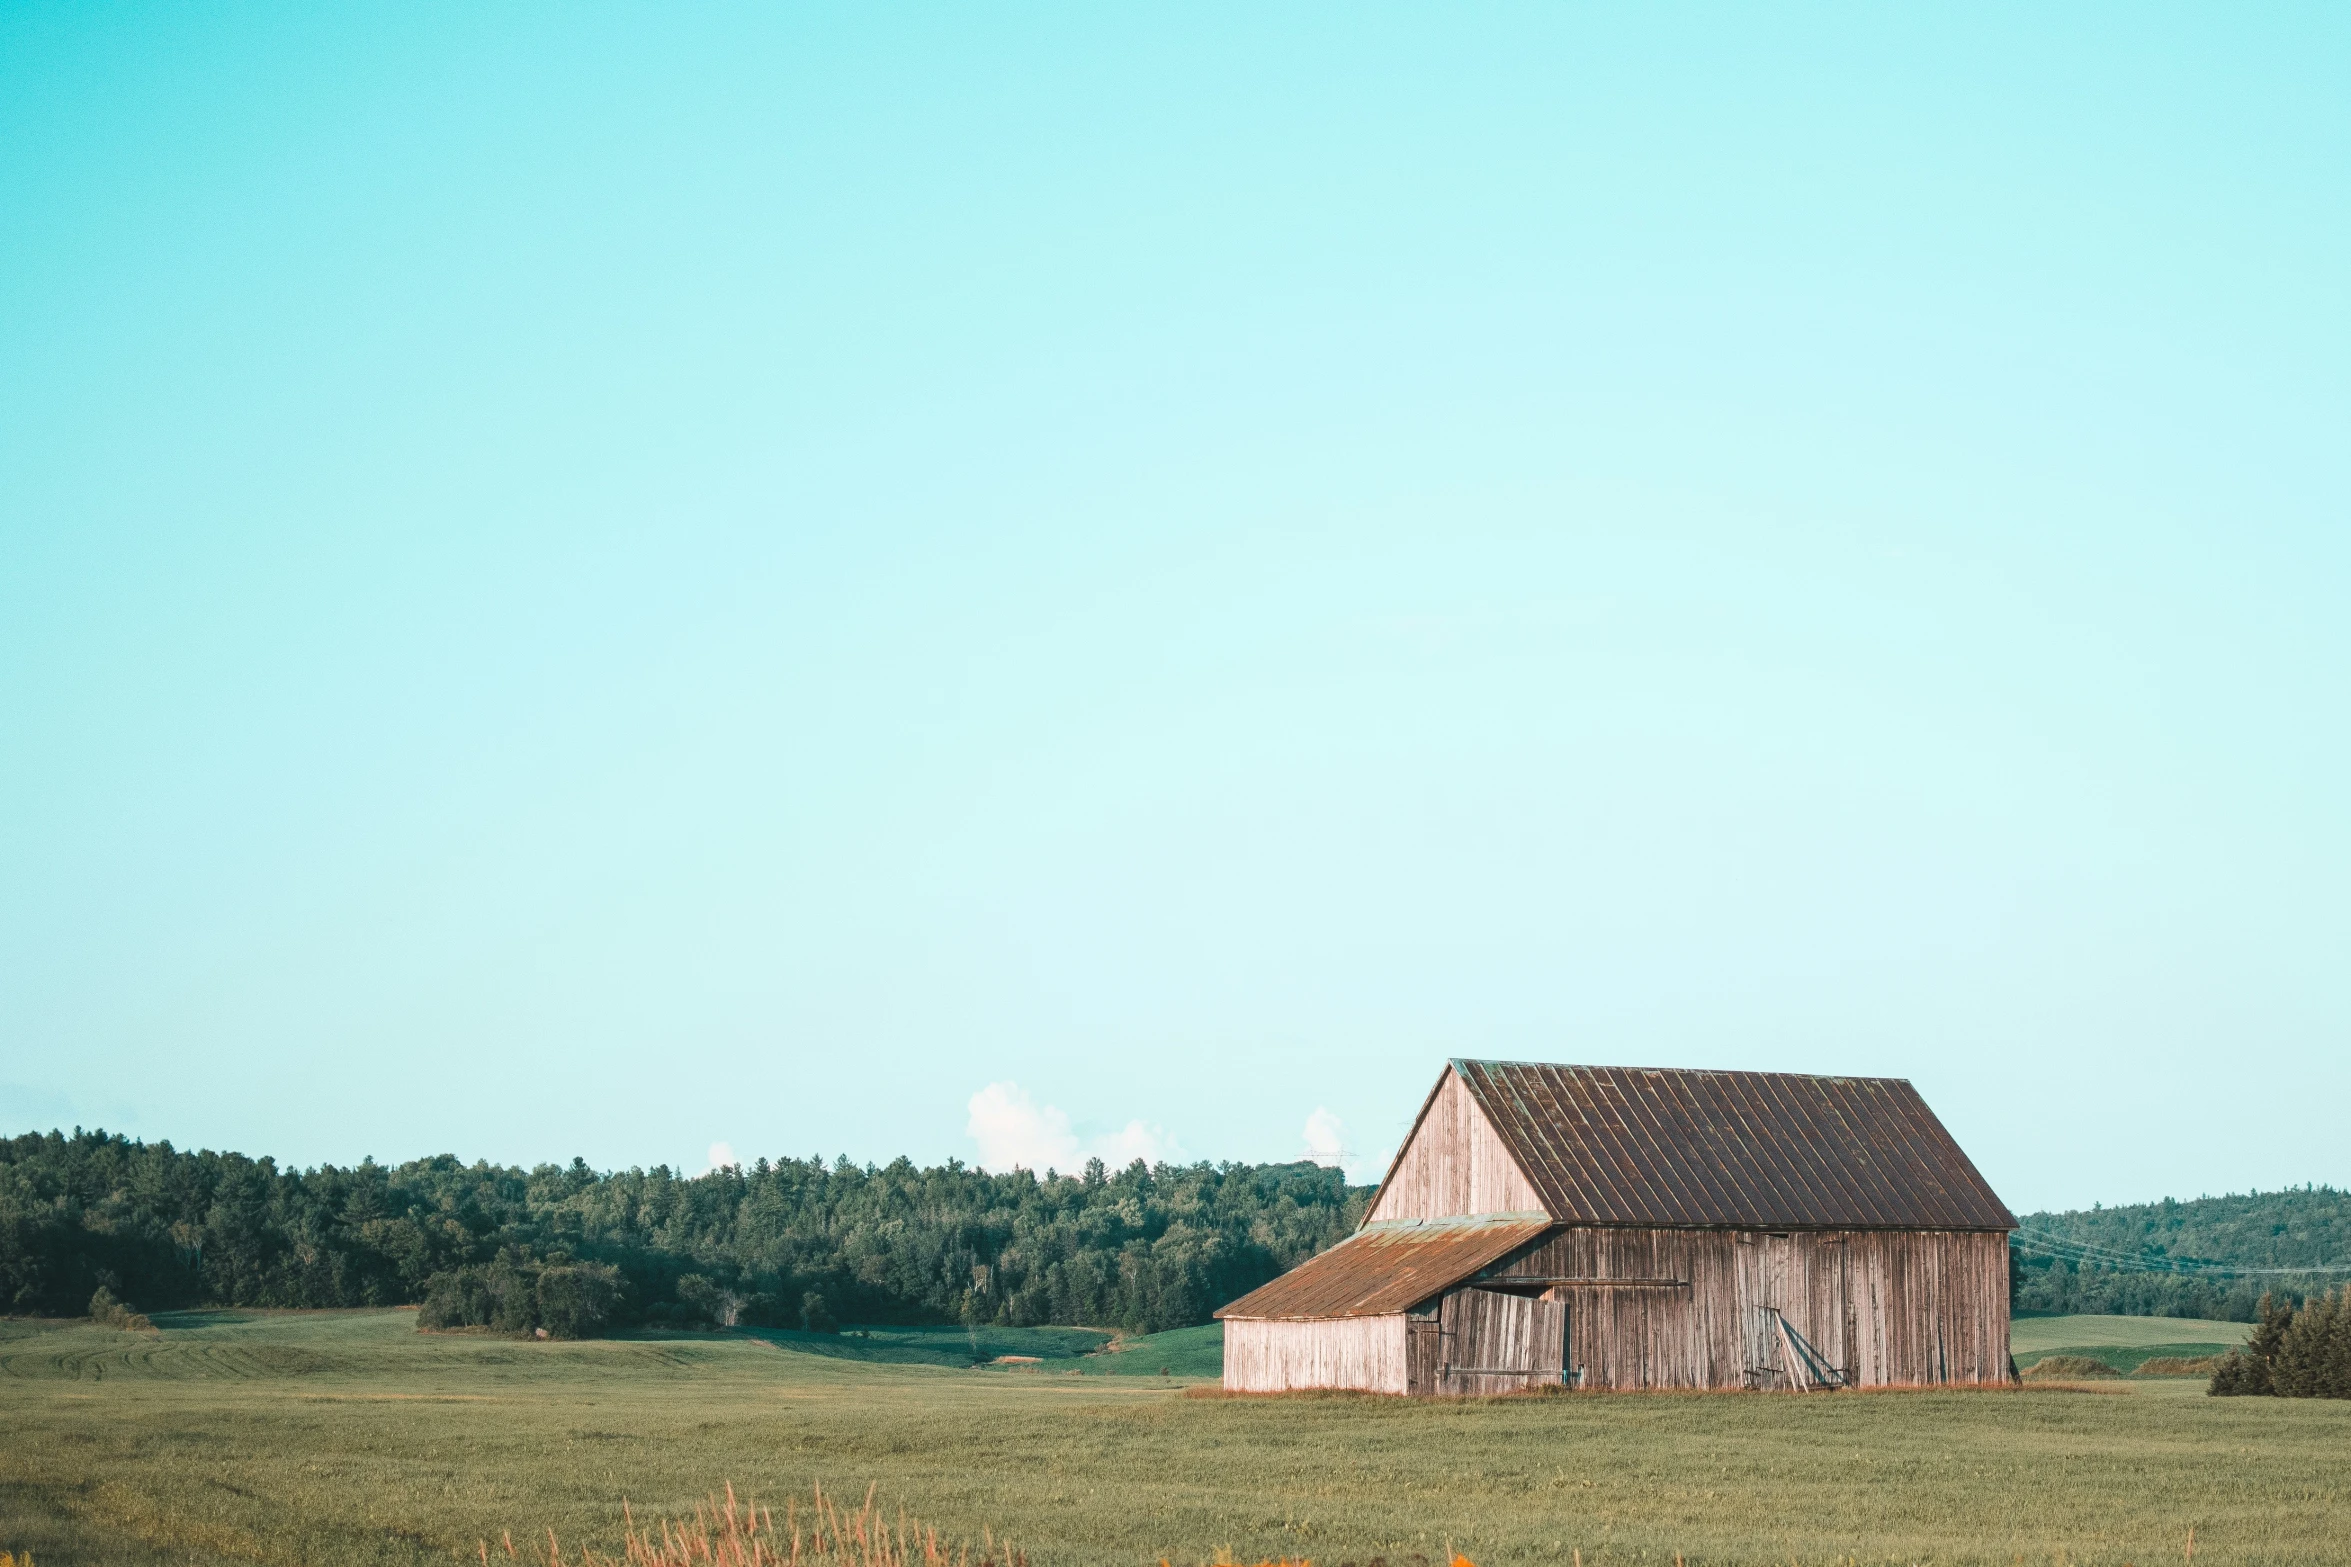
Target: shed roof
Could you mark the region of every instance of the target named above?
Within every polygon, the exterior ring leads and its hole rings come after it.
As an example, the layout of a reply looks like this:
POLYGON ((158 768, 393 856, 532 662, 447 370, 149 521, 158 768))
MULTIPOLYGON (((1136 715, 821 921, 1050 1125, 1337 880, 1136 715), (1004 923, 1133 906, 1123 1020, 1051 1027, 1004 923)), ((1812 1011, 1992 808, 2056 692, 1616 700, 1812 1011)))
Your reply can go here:
POLYGON ((1409 1310, 1554 1227, 1552 1219, 1542 1214, 1503 1214, 1429 1220, 1375 1222, 1267 1284, 1213 1313, 1218 1318, 1321 1318, 1389 1315, 1409 1310))
POLYGON ((1613 1225, 2012 1230, 2017 1223, 1908 1080, 1459 1060, 1450 1062, 1557 1222, 1613 1225))

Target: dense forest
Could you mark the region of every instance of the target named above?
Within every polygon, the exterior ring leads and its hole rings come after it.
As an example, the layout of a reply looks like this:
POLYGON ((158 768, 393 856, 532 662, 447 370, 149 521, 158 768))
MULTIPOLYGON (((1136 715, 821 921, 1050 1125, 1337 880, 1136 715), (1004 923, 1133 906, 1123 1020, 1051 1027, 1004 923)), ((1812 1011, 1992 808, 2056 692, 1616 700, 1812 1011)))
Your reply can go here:
MULTIPOLYGON (((525 1169, 440 1157, 401 1164, 282 1170, 272 1161, 79 1131, 0 1139, 0 1312, 82 1315, 98 1289, 142 1312, 196 1304, 309 1307, 423 1303, 428 1322, 575 1335, 639 1323, 716 1323, 821 1328, 844 1322, 1084 1323, 1151 1331, 1203 1322, 1211 1311, 1339 1239, 1359 1222, 1370 1192, 1315 1164, 1142 1166, 1052 1176, 792 1158, 688 1178, 666 1168, 597 1173, 580 1161, 525 1169)), ((2026 1216, 2012 1252, 2012 1297, 2018 1310, 2255 1319, 2264 1293, 2292 1305, 2338 1282, 2340 1272, 2232 1277, 2207 1267, 2339 1269, 2351 1260, 2351 1194, 2316 1188, 2026 1216)))
POLYGON ((82 1315, 100 1287, 143 1311, 199 1304, 317 1307, 425 1302, 436 1322, 588 1333, 639 1321, 824 1327, 837 1322, 980 1322, 1114 1325, 1145 1332, 1189 1324, 1342 1237, 1359 1221, 1368 1192, 1313 1164, 1087 1167, 1081 1174, 1044 1177, 897 1161, 882 1167, 789 1158, 687 1178, 664 1167, 599 1174, 580 1161, 525 1170, 440 1157, 401 1164, 282 1170, 272 1161, 79 1131, 0 1140, 0 1311, 82 1315))
POLYGON ((2326 1187, 2307 1188, 2024 1216, 2012 1248, 2012 1300, 2017 1309, 2047 1312, 2174 1316, 2256 1321, 2264 1293, 2293 1304, 2336 1283, 2351 1260, 2351 1194, 2326 1187), (2232 1277, 2211 1265, 2242 1269, 2314 1269, 2310 1274, 2270 1273, 2232 1277))

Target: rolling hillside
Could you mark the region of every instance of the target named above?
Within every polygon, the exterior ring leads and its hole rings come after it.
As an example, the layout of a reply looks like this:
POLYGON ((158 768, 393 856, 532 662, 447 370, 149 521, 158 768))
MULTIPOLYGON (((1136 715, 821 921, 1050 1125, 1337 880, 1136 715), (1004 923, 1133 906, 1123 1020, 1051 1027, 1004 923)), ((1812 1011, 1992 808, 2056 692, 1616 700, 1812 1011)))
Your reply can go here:
POLYGON ((2326 1187, 2303 1188, 2022 1216, 2014 1251, 2013 1304, 2020 1312, 2195 1317, 2250 1321, 2262 1292, 2273 1291, 2299 1299, 2308 1291, 2351 1280, 2351 1194, 2326 1187), (2231 1274, 2232 1270, 2313 1270, 2231 1274))

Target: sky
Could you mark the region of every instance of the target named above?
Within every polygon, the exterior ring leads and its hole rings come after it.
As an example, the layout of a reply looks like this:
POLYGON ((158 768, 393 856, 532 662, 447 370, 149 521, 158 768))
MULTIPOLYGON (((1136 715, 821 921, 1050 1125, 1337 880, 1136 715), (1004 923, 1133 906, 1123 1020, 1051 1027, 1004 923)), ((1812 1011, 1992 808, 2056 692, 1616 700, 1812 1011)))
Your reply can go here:
POLYGON ((2351 14, 2338 7, 819 6, 118 6, 0 9, 0 1124, 102 1128, 308 1164, 426 1156, 680 1167, 780 1155, 1067 1167, 1088 1158, 1326 1159, 1373 1180, 1449 1056, 1909 1077, 2018 1211, 2351 1179, 2351 778, 2351 94, 2351 14))

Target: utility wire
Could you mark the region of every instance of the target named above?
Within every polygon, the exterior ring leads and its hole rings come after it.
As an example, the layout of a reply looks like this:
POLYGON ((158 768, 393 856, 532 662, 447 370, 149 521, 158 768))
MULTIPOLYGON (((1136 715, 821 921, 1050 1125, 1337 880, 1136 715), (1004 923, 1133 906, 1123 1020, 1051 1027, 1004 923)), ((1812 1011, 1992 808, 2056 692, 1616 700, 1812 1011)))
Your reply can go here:
POLYGON ((2012 1234, 2011 1245, 2018 1250, 2091 1265, 2109 1271, 2225 1278, 2351 1274, 2351 1264, 2317 1265, 2302 1267, 2252 1267, 2194 1258, 2177 1258, 2147 1253, 2131 1253, 2038 1230, 2020 1229, 2012 1234))

